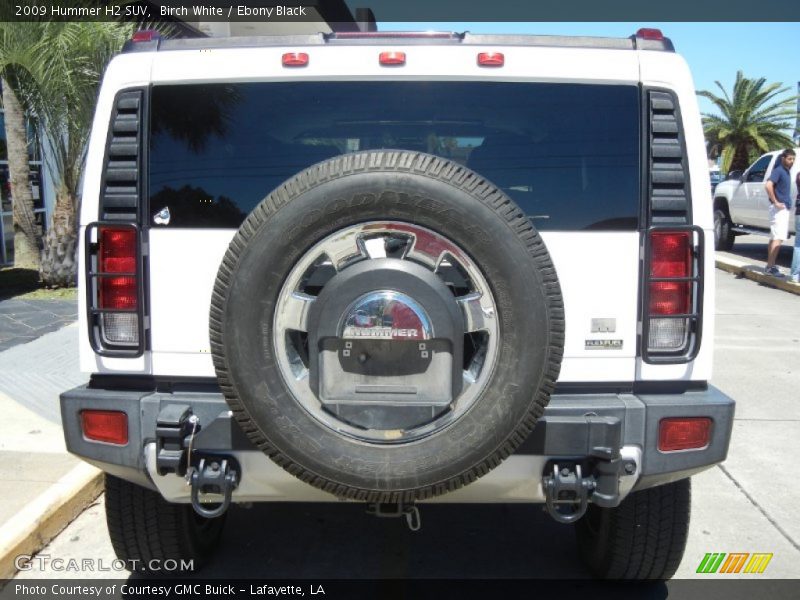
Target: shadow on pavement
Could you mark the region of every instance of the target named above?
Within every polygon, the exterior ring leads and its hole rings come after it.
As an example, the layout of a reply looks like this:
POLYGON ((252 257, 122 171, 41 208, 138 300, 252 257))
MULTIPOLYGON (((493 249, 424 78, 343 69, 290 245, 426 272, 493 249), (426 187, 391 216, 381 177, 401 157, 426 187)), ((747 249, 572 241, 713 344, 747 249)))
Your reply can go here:
MULTIPOLYGON (((733 246, 727 253, 743 259, 752 261, 751 266, 758 268, 763 268, 766 263, 767 257, 767 249, 768 237, 746 235, 744 236, 736 236, 733 246)), ((780 249, 777 261, 778 266, 788 268, 790 267, 793 255, 793 247, 794 239, 784 242, 780 249)))
MULTIPOLYGON (((334 588, 332 598, 405 598, 412 599, 483 598, 524 597, 543 597, 613 599, 631 598, 657 600, 669 597, 668 582, 619 583, 594 581, 579 560, 572 526, 555 523, 538 505, 482 505, 452 504, 420 505, 423 526, 419 532, 409 531, 404 520, 378 518, 367 515, 363 504, 256 503, 250 510, 235 506, 229 513, 219 552, 208 566, 188 579, 254 579, 270 582, 300 580, 371 580, 375 585, 356 586, 341 597, 334 588)), ((135 574, 128 579, 130 584, 146 583, 149 579, 135 574)))
POLYGON ((590 576, 579 561, 572 526, 557 524, 538 505, 420 505, 422 528, 417 532, 410 531, 404 520, 378 518, 366 514, 363 504, 264 503, 245 509, 236 506, 230 511, 219 552, 211 563, 194 576, 198 578, 366 579, 447 578, 461 579, 530 578, 582 579, 590 576))

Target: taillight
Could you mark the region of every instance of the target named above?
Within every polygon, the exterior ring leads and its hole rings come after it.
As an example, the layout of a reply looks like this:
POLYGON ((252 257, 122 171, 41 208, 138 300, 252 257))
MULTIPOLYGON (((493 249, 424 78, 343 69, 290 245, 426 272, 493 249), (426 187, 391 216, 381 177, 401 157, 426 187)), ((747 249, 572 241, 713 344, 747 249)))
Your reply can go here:
POLYGON ((681 418, 667 418, 660 421, 659 426, 658 449, 662 451, 673 451, 705 448, 709 443, 713 421, 707 417, 683 417, 681 418))
POLYGON ((127 417, 126 413, 117 411, 89 410, 85 410, 80 412, 82 429, 85 438, 90 440, 120 445, 126 445, 128 442, 128 434, 127 417))
MULTIPOLYGON (((125 311, 136 311, 138 307, 138 283, 136 270, 137 256, 137 235, 135 230, 128 228, 123 229, 101 228, 99 234, 99 272, 103 274, 99 280, 98 308, 102 310, 125 311)), ((103 340, 113 344, 138 344, 138 314, 134 312, 102 313, 101 326, 103 340)))
MULTIPOLYGON (((684 279, 691 276, 692 262, 692 236, 689 231, 683 232, 655 232, 651 234, 651 253, 650 274, 651 278, 679 278, 684 279)), ((649 310, 651 317, 657 315, 676 315, 688 313, 690 309, 691 293, 688 281, 658 281, 650 283, 649 310)))
POLYGON ((136 264, 136 231, 129 229, 118 230, 112 229, 101 229, 100 234, 99 256, 100 272, 107 275, 100 280, 99 297, 99 307, 103 309, 136 309, 138 304, 137 297, 136 264), (110 276, 116 274, 120 276, 110 276))
POLYGON ((135 225, 106 225, 92 224, 87 229, 87 280, 90 336, 94 350, 100 354, 121 355, 139 355, 141 348, 141 307, 139 261, 139 233, 135 225))
POLYGON ((669 362, 681 362, 696 353, 699 340, 697 336, 699 330, 702 259, 695 253, 695 236, 702 236, 702 230, 693 228, 654 230, 649 232, 649 261, 647 266, 645 318, 646 324, 646 359, 669 356, 680 359, 669 362))

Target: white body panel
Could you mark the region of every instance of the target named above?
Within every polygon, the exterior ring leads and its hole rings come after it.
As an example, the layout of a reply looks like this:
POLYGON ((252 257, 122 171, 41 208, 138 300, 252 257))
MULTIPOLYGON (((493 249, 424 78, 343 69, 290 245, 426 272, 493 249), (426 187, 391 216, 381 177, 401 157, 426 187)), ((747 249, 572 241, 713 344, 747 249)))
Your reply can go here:
POLYGON ((152 83, 230 81, 353 80, 366 79, 431 79, 439 80, 492 79, 508 81, 548 81, 634 83, 638 81, 637 53, 628 51, 533 47, 517 47, 513 48, 468 46, 404 46, 400 49, 406 53, 406 66, 399 70, 379 66, 378 53, 399 49, 390 43, 371 46, 302 46, 263 48, 172 51, 159 54, 153 65, 152 83), (501 50, 505 52, 506 62, 502 69, 488 69, 477 66, 476 56, 479 51, 501 50), (281 66, 282 53, 299 51, 309 53, 309 64, 301 69, 286 69, 281 66))
MULTIPOLYGON (((638 234, 634 232, 616 233, 589 233, 543 232, 543 236, 559 274, 566 311, 566 341, 560 381, 632 381, 634 374, 636 347, 636 320, 638 296, 638 234), (586 350, 588 339, 613 339, 624 341, 620 350, 586 350), (616 332, 591 333, 591 318, 608 318, 616 320, 616 332)), ((214 377, 208 338, 208 316, 210 297, 218 267, 233 235, 233 230, 154 230, 150 239, 150 267, 152 367, 154 375, 214 377)))
POLYGON ((194 376, 211 377, 215 375, 210 355, 208 323, 211 294, 219 265, 235 230, 164 230, 152 229, 150 237, 151 261, 150 276, 152 366, 154 375, 194 376))
POLYGON ((720 183, 714 191, 714 198, 724 198, 728 205, 731 218, 733 223, 740 224, 748 221, 746 215, 748 211, 748 204, 746 186, 742 183, 736 180, 727 180, 720 183))
POLYGON ((564 382, 595 381, 633 381, 637 340, 638 274, 639 235, 635 232, 543 232, 542 236, 553 260, 558 274, 565 306, 565 321, 566 325, 564 353, 559 381, 564 382), (621 349, 587 349, 587 340, 622 340, 621 349), (592 332, 592 319, 615 319, 615 332, 592 332))

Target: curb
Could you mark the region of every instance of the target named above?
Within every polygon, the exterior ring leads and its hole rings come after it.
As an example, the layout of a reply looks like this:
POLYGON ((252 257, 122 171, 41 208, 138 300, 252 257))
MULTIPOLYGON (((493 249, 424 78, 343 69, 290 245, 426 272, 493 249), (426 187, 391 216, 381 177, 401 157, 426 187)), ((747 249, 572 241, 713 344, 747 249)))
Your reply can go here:
POLYGON ((103 480, 102 471, 86 463, 80 463, 14 516, 13 520, 0 527, 0 579, 11 579, 17 571, 16 558, 21 555, 32 555, 40 550, 69 524, 90 504, 101 494, 103 480))
POLYGON ((726 258, 725 259, 717 258, 715 260, 716 268, 757 282, 764 285, 782 290, 796 295, 800 295, 800 284, 791 282, 787 279, 780 279, 764 273, 762 269, 751 264, 726 258))

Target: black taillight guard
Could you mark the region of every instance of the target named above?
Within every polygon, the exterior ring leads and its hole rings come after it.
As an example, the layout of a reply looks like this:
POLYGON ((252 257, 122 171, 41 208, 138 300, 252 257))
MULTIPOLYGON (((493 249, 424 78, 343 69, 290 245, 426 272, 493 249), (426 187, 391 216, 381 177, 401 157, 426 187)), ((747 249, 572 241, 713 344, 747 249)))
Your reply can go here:
POLYGON ((642 334, 640 340, 640 350, 643 361, 652 364, 682 364, 690 362, 695 359, 701 346, 702 334, 704 283, 704 232, 700 227, 691 225, 652 226, 645 232, 644 249, 642 312, 642 334), (691 236, 691 275, 686 277, 652 277, 651 270, 653 250, 652 241, 654 233, 681 233, 688 232, 691 236), (690 311, 678 314, 650 314, 651 284, 660 282, 688 282, 690 291, 690 311), (688 323, 687 338, 682 348, 659 351, 649 348, 651 319, 685 319, 688 323))
POLYGON ((137 225, 132 223, 108 221, 98 221, 86 226, 84 235, 86 286, 86 305, 89 339, 92 349, 97 355, 105 357, 134 358, 141 356, 144 352, 145 344, 144 288, 143 279, 143 260, 141 234, 137 225), (135 237, 135 259, 136 269, 134 273, 104 272, 100 270, 99 252, 100 248, 100 231, 104 228, 119 230, 133 230, 135 237), (136 279, 137 305, 135 309, 112 309, 100 307, 100 289, 99 280, 105 277, 132 277, 136 279), (113 343, 103 338, 103 326, 101 322, 101 316, 106 314, 132 314, 137 316, 137 341, 129 343, 113 343))

